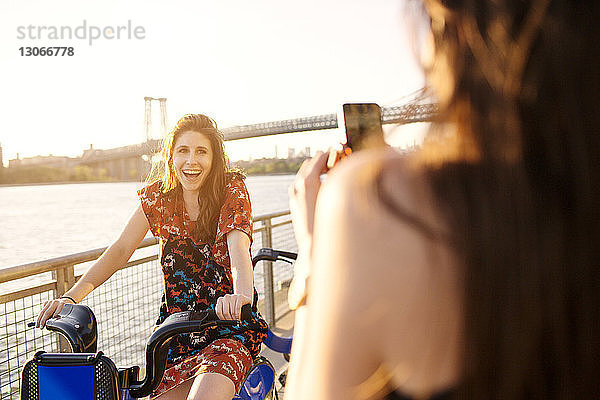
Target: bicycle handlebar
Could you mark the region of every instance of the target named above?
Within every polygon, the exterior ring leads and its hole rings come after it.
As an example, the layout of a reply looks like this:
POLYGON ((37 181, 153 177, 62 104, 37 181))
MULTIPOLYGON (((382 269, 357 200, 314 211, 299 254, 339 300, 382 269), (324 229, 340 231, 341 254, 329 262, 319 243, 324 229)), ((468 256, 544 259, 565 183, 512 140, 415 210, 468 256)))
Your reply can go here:
MULTIPOLYGON (((275 250, 270 248, 261 248, 252 260, 253 266, 254 268, 259 261, 283 261, 291 264, 293 260, 297 260, 297 253, 279 250, 275 250)), ((263 343, 272 350, 284 354, 290 354, 293 338, 294 337, 283 337, 273 333, 271 329, 269 329, 267 337, 263 343)))
MULTIPOLYGON (((200 332, 211 326, 217 325, 222 326, 234 326, 240 322, 236 320, 219 320, 213 309, 201 312, 186 311, 175 313, 166 318, 165 320, 151 336, 146 346, 146 377, 141 381, 137 381, 130 384, 129 389, 131 396, 136 398, 148 396, 161 382, 166 366, 168 348, 168 341, 177 335, 188 333, 200 332)), ((241 308, 241 321, 250 321, 252 317, 250 304, 246 304, 241 308)))
POLYGON ((270 248, 261 248, 256 255, 252 260, 253 268, 260 261, 276 261, 281 260, 290 263, 298 257, 296 253, 279 250, 275 250, 270 248))
POLYGON ((65 304, 60 312, 55 316, 47 320, 46 327, 49 331, 57 332, 66 337, 71 346, 72 353, 95 353, 97 350, 97 324, 96 319, 91 309, 85 305, 65 304))

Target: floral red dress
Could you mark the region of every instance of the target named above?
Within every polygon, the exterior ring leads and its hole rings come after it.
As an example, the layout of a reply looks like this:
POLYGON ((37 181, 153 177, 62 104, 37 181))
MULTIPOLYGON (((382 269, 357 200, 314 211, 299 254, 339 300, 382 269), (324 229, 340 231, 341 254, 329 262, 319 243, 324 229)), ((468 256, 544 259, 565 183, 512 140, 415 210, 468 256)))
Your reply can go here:
MULTIPOLYGON (((181 311, 214 309, 218 298, 233 292, 233 281, 226 239, 226 235, 235 229, 245 232, 252 241, 252 216, 249 195, 242 176, 232 173, 225 188, 224 202, 220 212, 215 241, 212 245, 195 236, 195 221, 190 221, 177 188, 164 194, 162 182, 157 181, 138 191, 142 206, 149 223, 152 234, 160 239, 161 253, 160 257, 165 286, 157 324, 161 323, 171 314, 181 311)), ((258 355, 261 342, 267 337, 267 325, 258 312, 256 306, 258 296, 255 289, 252 310, 252 320, 233 327, 211 327, 201 334, 180 335, 170 341, 165 375, 161 384, 153 394, 155 396, 202 372, 218 372, 230 377, 238 390, 243 377, 254 357, 258 355), (223 348, 240 355, 229 360, 231 365, 223 364, 215 370, 216 363, 210 361, 210 354, 224 355, 223 348), (234 373, 222 372, 234 368, 234 373)))

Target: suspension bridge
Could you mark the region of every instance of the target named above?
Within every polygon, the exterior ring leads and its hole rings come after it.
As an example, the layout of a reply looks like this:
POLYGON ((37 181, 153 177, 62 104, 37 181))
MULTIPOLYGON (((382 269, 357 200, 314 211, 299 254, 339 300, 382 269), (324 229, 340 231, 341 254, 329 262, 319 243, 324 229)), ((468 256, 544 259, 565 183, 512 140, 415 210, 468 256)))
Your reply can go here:
MULTIPOLYGON (((152 126, 151 122, 152 110, 152 103, 158 101, 160 110, 160 130, 164 137, 167 129, 166 104, 166 98, 145 97, 145 128, 146 138, 145 142, 111 149, 96 149, 92 147, 84 151, 79 164, 88 166, 95 170, 104 169, 111 178, 124 180, 141 178, 149 171, 151 156, 159 151, 162 141, 151 137, 152 126)), ((235 126, 222 129, 226 141, 298 132, 334 129, 338 128, 337 113, 266 122, 256 124, 235 126)), ((432 120, 438 111, 438 105, 430 101, 423 91, 418 91, 406 104, 382 107, 382 123, 399 125, 420 122, 427 122, 432 120)))

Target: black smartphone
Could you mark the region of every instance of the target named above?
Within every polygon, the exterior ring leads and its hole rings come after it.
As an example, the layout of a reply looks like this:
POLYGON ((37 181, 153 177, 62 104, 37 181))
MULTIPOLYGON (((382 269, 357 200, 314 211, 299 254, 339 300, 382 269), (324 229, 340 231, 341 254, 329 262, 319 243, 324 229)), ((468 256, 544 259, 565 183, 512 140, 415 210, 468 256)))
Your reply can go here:
POLYGON ((331 149, 329 155, 327 162, 327 168, 330 169, 340 160, 353 152, 367 148, 380 147, 385 146, 382 125, 382 117, 381 108, 375 103, 347 103, 342 105, 341 114, 338 114, 338 127, 345 129, 346 139, 346 143, 341 150, 331 149))
MULTIPOLYGON (((351 148, 353 152, 368 148, 385 146, 382 125, 382 117, 381 108, 375 103, 348 103, 343 105, 343 127, 345 130, 347 141, 346 145, 351 148)), ((338 118, 338 125, 340 122, 340 118, 338 118)))

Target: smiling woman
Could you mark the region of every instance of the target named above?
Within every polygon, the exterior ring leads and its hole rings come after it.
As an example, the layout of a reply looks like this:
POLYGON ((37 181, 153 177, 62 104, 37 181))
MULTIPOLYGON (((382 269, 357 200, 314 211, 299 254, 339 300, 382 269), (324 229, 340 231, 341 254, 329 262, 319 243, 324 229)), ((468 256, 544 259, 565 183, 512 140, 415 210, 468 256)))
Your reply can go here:
POLYGON ((214 120, 202 114, 188 114, 181 118, 165 138, 163 144, 161 161, 155 164, 147 182, 150 184, 157 179, 161 181, 163 186, 162 193, 168 193, 176 189, 181 183, 181 193, 185 202, 186 211, 193 214, 198 222, 198 234, 214 241, 216 230, 216 225, 224 195, 223 189, 230 174, 229 162, 224 150, 224 139, 214 120))
POLYGON ((194 131, 186 131, 179 136, 175 145, 172 162, 175 173, 184 190, 184 194, 188 193, 193 195, 197 198, 200 189, 211 169, 213 154, 210 141, 206 135, 202 133, 194 131))
POLYGON ((224 152, 223 136, 212 119, 202 114, 189 114, 181 118, 164 140, 161 162, 156 165, 149 177, 147 186, 138 191, 140 203, 121 235, 77 283, 61 298, 47 303, 38 317, 38 326, 44 326, 46 320, 68 303, 80 301, 112 275, 130 256, 148 231, 160 239, 160 260, 165 282, 157 324, 161 324, 168 316, 181 311, 202 311, 213 308, 220 319, 239 320, 242 306, 251 303, 252 319, 225 329, 209 328, 200 335, 180 335, 169 342, 166 369, 161 382, 150 398, 163 400, 184 398, 193 399, 231 399, 240 386, 260 349, 260 345, 267 335, 267 326, 257 310, 258 295, 253 286, 253 270, 249 251, 252 235, 252 210, 243 175, 231 170, 224 152))
POLYGON ((165 275, 165 295, 159 318, 159 323, 172 313, 192 309, 199 311, 212 307, 222 319, 238 319, 242 304, 254 303, 252 330, 238 331, 232 328, 228 333, 209 331, 201 338, 179 338, 171 343, 166 374, 154 395, 164 399, 185 397, 189 391, 206 397, 206 387, 219 398, 218 392, 225 398, 232 398, 234 386, 236 391, 260 348, 266 326, 256 309, 257 294, 253 287, 252 269, 248 250, 252 235, 251 206, 242 175, 231 170, 225 153, 223 136, 214 120, 202 114, 188 114, 180 119, 164 140, 161 163, 156 165, 146 187, 138 192, 153 235, 161 238, 163 271, 165 275), (226 356, 214 358, 211 352, 214 346, 224 346, 231 349, 226 356))

